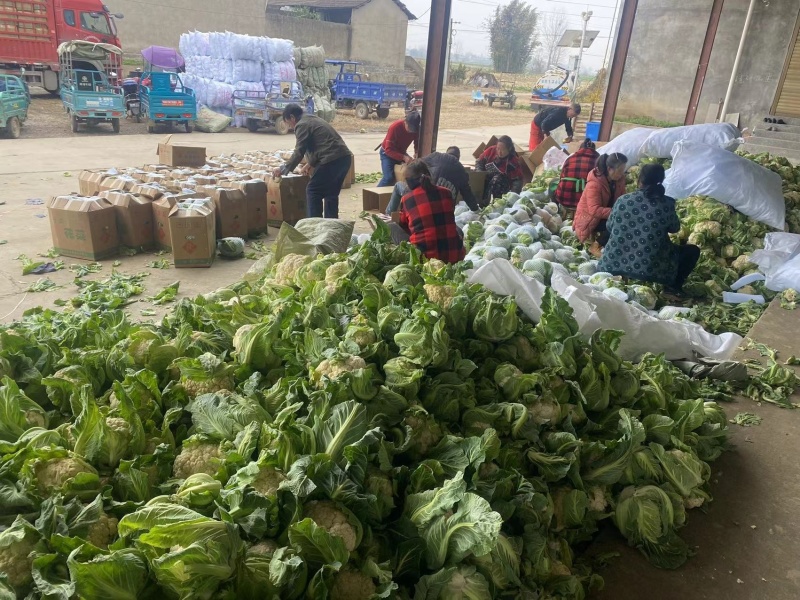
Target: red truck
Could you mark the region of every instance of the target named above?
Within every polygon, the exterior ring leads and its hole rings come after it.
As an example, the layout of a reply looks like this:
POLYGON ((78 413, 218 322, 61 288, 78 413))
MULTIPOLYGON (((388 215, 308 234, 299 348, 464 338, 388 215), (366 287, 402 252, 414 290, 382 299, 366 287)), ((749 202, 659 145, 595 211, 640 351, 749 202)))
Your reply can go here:
MULTIPOLYGON (((28 84, 38 86, 54 94, 59 90, 59 63, 57 49, 62 42, 74 40, 108 43, 120 46, 114 18, 122 18, 122 15, 112 15, 106 5, 99 0, 0 0, 0 73, 21 76, 28 84)), ((83 68, 94 68, 91 64, 83 68)))

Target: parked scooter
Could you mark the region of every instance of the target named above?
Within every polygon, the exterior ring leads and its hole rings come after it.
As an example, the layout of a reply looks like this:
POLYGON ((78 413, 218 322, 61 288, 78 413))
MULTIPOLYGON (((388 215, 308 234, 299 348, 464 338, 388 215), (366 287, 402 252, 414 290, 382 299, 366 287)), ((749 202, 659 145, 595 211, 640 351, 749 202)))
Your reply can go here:
POLYGON ((124 92, 127 117, 132 119, 137 123, 141 123, 141 103, 139 95, 140 72, 136 71, 129 73, 129 77, 123 80, 122 87, 124 92))

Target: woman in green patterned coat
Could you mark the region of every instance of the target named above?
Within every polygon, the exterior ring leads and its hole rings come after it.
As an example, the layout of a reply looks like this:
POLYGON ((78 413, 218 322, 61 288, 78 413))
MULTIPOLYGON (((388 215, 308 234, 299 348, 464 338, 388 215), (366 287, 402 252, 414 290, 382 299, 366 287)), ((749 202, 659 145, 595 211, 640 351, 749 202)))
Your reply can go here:
POLYGON ((613 208, 607 222, 607 227, 610 237, 598 266, 599 270, 634 279, 663 284, 670 290, 680 292, 685 281, 694 268, 700 256, 700 250, 696 245, 674 245, 669 237, 669 233, 677 233, 681 226, 675 210, 675 200, 665 195, 663 184, 665 176, 664 168, 656 163, 642 166, 638 181, 639 189, 618 199, 613 208))

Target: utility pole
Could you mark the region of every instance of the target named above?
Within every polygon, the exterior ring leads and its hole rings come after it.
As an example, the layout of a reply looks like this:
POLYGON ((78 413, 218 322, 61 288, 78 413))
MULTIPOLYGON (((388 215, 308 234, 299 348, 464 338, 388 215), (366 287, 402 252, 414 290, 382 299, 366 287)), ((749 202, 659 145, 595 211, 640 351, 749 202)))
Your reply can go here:
POLYGON ((584 46, 586 33, 588 22, 592 15, 592 11, 586 11, 582 13, 583 25, 581 39, 577 61, 573 86, 573 102, 577 100, 574 97, 577 90, 579 79, 582 57, 584 50, 584 46))
POLYGON ((448 34, 447 52, 445 64, 444 79, 444 85, 447 85, 449 81, 449 76, 451 64, 451 59, 453 40, 453 25, 461 23, 456 21, 450 18, 448 34))

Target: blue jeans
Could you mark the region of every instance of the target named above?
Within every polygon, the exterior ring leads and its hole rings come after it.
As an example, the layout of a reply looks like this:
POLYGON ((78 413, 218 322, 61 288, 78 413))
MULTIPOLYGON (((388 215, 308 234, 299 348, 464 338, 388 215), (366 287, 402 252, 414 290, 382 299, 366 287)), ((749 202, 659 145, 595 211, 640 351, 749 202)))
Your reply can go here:
POLYGON ((379 151, 382 170, 382 177, 377 187, 385 187, 392 186, 395 182, 394 167, 401 163, 391 158, 385 154, 383 149, 381 147, 380 152, 379 151))
POLYGON ((353 156, 347 155, 331 162, 317 166, 307 188, 307 217, 338 218, 339 195, 344 181, 350 170, 353 156), (324 215, 323 212, 323 201, 324 203, 324 215))

